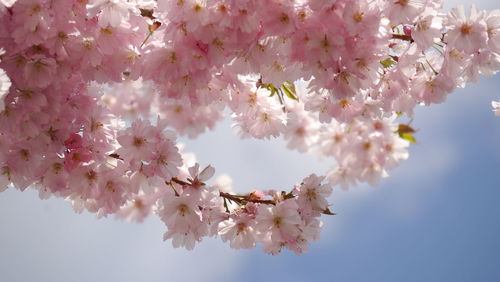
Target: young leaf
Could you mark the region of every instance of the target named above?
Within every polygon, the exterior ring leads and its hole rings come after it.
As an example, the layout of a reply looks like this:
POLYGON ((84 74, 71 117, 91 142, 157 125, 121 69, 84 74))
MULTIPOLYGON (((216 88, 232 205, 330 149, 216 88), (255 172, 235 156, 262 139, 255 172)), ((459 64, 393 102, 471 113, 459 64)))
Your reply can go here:
POLYGON ((272 97, 277 93, 277 89, 275 88, 273 84, 270 83, 263 86, 271 92, 272 93, 268 96, 272 97))
POLYGON ((326 208, 322 213, 326 215, 335 215, 337 214, 329 210, 329 208, 326 208))
POLYGON ((417 131, 408 125, 406 124, 399 124, 398 126, 398 130, 396 131, 400 134, 405 133, 414 133, 417 131))
POLYGON ((385 59, 379 62, 381 63, 384 68, 388 68, 395 64, 396 62, 391 58, 389 57, 385 59))
POLYGON ((417 142, 412 133, 399 133, 399 135, 401 138, 406 140, 413 144, 417 143, 417 142))
POLYGON ((291 99, 298 101, 298 99, 296 95, 296 90, 294 84, 290 82, 286 81, 285 81, 282 86, 281 88, 282 88, 286 96, 291 99))
POLYGON ((417 143, 415 138, 413 134, 417 131, 416 130, 406 124, 400 124, 399 123, 397 132, 400 137, 401 138, 406 140, 413 144, 417 143))

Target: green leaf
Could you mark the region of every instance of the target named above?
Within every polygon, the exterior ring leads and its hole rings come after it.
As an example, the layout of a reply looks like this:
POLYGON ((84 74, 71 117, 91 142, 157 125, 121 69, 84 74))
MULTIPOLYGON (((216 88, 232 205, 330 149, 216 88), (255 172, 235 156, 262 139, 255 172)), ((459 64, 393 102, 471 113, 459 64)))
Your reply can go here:
POLYGON ((296 95, 296 91, 295 86, 294 84, 288 81, 285 81, 281 87, 288 98, 298 101, 298 99, 296 95))
POLYGON ((381 63, 384 68, 388 68, 395 64, 397 62, 395 61, 390 57, 387 58, 379 62, 381 63))
POLYGON ((405 132, 403 133, 399 133, 399 135, 401 138, 406 140, 413 144, 417 143, 417 142, 415 138, 412 133, 405 132))
POLYGON ((271 95, 270 93, 269 97, 273 97, 277 92, 278 91, 274 86, 274 85, 270 83, 265 85, 264 84, 264 88, 265 88, 271 92, 271 95))
POLYGON ((397 131, 396 131, 400 137, 401 138, 408 141, 413 144, 417 143, 417 142, 413 134, 417 131, 410 126, 411 125, 405 124, 399 124, 398 127, 397 131))

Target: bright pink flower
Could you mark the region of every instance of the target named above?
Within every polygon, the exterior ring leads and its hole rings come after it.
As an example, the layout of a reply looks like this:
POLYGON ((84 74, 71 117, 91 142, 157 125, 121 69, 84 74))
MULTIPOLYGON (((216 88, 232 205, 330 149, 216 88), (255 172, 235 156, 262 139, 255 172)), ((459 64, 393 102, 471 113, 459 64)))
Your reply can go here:
POLYGON ((81 148, 83 143, 81 135, 74 133, 72 133, 64 142, 65 147, 70 150, 75 149, 81 148))
POLYGON ((70 150, 68 154, 66 154, 64 162, 64 167, 66 171, 70 172, 75 168, 81 164, 79 163, 85 163, 91 161, 93 158, 92 153, 86 148, 81 147, 71 150, 70 150))

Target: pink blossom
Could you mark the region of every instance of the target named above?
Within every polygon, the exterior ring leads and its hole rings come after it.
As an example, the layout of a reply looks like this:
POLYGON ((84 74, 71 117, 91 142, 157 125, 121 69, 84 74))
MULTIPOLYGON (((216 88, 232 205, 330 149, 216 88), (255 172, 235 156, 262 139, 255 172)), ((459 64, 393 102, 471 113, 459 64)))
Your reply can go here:
POLYGON ((483 46, 485 46, 487 41, 488 36, 486 23, 484 19, 484 13, 477 11, 474 5, 471 8, 470 15, 467 17, 465 13, 464 7, 461 5, 453 9, 448 15, 447 20, 447 25, 450 29, 447 33, 444 39, 446 43, 460 51, 464 51, 467 53, 471 53, 475 52, 483 46))
POLYGON ((183 246, 189 250, 193 249, 196 243, 197 242, 201 241, 202 237, 208 235, 208 226, 202 221, 202 213, 198 207, 198 197, 182 193, 180 196, 173 196, 168 194, 164 197, 162 207, 158 212, 161 218, 167 226, 168 230, 164 236, 164 240, 172 239, 172 245, 177 248, 183 246))
POLYGON ((74 149, 69 151, 69 152, 65 157, 64 164, 64 168, 69 172, 82 163, 88 162, 92 160, 93 158, 91 152, 86 148, 81 147, 74 149))
POLYGON ((175 144, 171 140, 166 139, 158 144, 154 150, 152 159, 149 165, 150 169, 157 175, 165 179, 169 179, 178 175, 178 167, 182 167, 182 159, 175 144))
MULTIPOLYGON (((478 11, 473 6, 468 16, 462 6, 443 14, 440 0, 400 0, 380 1, 346 0, 275 1, 195 0, 128 1, 124 0, 57 1, 37 0, 0 0, 0 192, 12 186, 23 191, 30 187, 38 191, 41 198, 60 197, 69 200, 76 212, 88 211, 100 217, 113 214, 125 219, 140 222, 155 211, 166 225, 165 239, 172 239, 173 246, 191 249, 205 237, 218 235, 233 248, 252 248, 261 243, 266 253, 277 254, 285 247, 299 254, 305 252, 309 243, 318 239, 322 224, 317 217, 328 212, 328 198, 334 185, 344 189, 363 182, 375 185, 408 157, 409 142, 399 137, 396 117, 401 111, 412 117, 416 106, 443 102, 454 89, 500 71, 500 17, 497 11, 478 11), (311 153, 337 163, 324 177, 312 174, 291 190, 284 187, 236 195, 228 178, 209 183, 216 170, 211 165, 201 168, 192 154, 179 152, 176 133, 192 138, 215 127, 225 114, 231 115, 241 136, 263 140, 283 135, 288 148, 311 153), (287 94, 281 91, 284 83, 297 86, 287 94)), ((494 112, 499 115, 499 103, 492 101, 494 112)))
POLYGON ((254 228, 254 219, 247 214, 243 213, 241 214, 235 214, 234 217, 230 218, 219 223, 218 232, 224 242, 229 241, 232 248, 239 249, 249 249, 253 248, 256 244, 256 234, 254 228))
POLYGON ((75 149, 81 148, 83 145, 82 139, 81 135, 74 133, 73 132, 64 142, 65 147, 70 150, 75 149))
POLYGON ((265 244, 284 243, 289 240, 293 240, 300 232, 298 225, 302 223, 298 211, 298 206, 295 200, 286 200, 272 207, 262 206, 259 208, 256 220, 258 223, 255 228, 258 230, 263 238, 265 244))
POLYGON ((294 192, 298 197, 297 202, 300 208, 305 212, 314 212, 312 213, 322 212, 328 208, 328 201, 326 198, 330 196, 332 189, 329 185, 321 184, 325 177, 319 177, 314 174, 312 174, 304 179, 300 185, 296 188, 294 192))
POLYGON ((49 85, 52 81, 56 73, 56 64, 55 60, 51 58, 47 58, 39 55, 35 55, 35 56, 29 59, 27 63, 24 70, 24 76, 27 82, 30 86, 43 88, 49 85))
POLYGON ((413 20, 424 10, 426 2, 425 0, 391 0, 388 5, 388 11, 387 11, 389 18, 395 25, 402 24, 408 24, 413 23, 413 20))
POLYGON ((154 194, 139 195, 135 196, 130 200, 116 213, 117 217, 124 219, 128 221, 142 223, 146 217, 147 217, 151 214, 154 207, 157 201, 161 195, 161 193, 152 193, 154 194))
POLYGON ((127 2, 122 0, 91 0, 88 5, 87 9, 90 17, 98 15, 99 19, 99 25, 105 29, 108 25, 115 27, 119 25, 124 21, 128 20, 129 16, 129 12, 134 6, 127 2))
POLYGON ((151 125, 148 121, 136 120, 130 128, 118 134, 117 140, 122 147, 118 149, 116 153, 125 160, 133 162, 142 160, 149 161, 153 158, 155 146, 158 141, 157 137, 158 135, 157 129, 151 125))
POLYGON ((418 19, 415 25, 415 29, 412 31, 411 36, 415 41, 418 45, 420 49, 424 50, 430 47, 434 44, 436 40, 438 40, 441 35, 442 19, 434 15, 428 15, 418 19))

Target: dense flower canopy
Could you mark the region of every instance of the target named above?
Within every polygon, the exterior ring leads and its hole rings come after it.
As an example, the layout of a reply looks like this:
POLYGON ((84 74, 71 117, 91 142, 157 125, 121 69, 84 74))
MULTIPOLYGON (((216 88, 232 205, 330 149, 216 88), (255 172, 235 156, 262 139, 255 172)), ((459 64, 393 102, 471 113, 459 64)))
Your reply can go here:
MULTIPOLYGON (((101 216, 115 214, 121 218, 139 222, 152 213, 157 213, 168 229, 163 238, 171 239, 174 246, 191 249, 206 236, 219 236, 234 248, 252 248, 259 242, 267 253, 278 254, 285 247, 299 254, 306 250, 308 242, 318 239, 322 224, 318 217, 330 213, 328 199, 334 185, 346 190, 362 181, 375 185, 403 160, 408 158, 408 146, 415 141, 411 126, 400 121, 404 116, 412 118, 415 106, 441 103, 456 88, 478 80, 481 75, 490 76, 500 70, 500 11, 479 11, 473 6, 467 13, 462 5, 445 14, 440 0, 127 0, 0 0, 0 192, 11 186, 24 191, 28 187, 38 190, 42 198, 53 196, 65 198, 79 212, 86 210, 101 216), (176 134, 193 138, 210 129, 229 112, 241 138, 269 139, 283 136, 289 149, 316 154, 335 159, 335 166, 323 176, 312 174, 293 187, 277 190, 256 190, 244 195, 233 194, 228 179, 219 179, 212 184, 207 183, 216 171, 211 166, 201 167, 191 154, 183 153, 176 141, 176 134)), ((495 114, 499 116, 499 102, 492 101, 495 114)))

